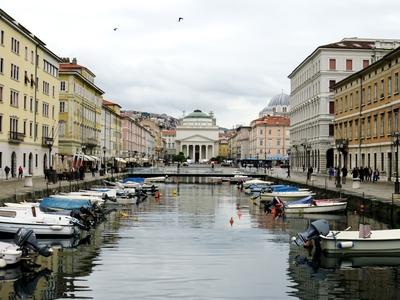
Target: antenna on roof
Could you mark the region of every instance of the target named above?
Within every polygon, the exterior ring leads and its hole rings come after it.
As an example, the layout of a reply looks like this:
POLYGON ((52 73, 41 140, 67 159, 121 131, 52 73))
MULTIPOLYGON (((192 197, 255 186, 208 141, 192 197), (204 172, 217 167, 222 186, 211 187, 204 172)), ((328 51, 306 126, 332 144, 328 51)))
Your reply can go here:
POLYGON ((183 110, 182 113, 182 117, 185 117, 185 110, 183 110))

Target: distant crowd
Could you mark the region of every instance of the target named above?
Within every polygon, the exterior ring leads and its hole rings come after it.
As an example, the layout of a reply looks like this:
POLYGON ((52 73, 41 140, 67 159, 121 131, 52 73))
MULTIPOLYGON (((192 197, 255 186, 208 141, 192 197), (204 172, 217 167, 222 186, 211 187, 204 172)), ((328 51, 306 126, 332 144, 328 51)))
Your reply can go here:
MULTIPOLYGON (((379 179, 380 174, 378 170, 377 169, 373 170, 372 169, 371 167, 356 167, 352 169, 351 174, 353 179, 357 179, 357 178, 362 182, 366 181, 373 182, 377 182, 379 179)), ((330 167, 328 171, 330 181, 332 177, 339 178, 338 173, 339 172, 341 173, 339 174, 342 179, 342 183, 345 184, 348 173, 348 171, 346 167, 344 167, 340 169, 337 167, 336 168, 330 167)))

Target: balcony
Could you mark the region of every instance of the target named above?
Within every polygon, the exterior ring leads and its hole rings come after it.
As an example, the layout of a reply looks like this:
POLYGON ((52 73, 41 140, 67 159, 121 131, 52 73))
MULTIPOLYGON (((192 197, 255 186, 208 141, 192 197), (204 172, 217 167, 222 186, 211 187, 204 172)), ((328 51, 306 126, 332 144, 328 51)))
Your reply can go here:
POLYGON ((87 146, 88 147, 95 147, 99 145, 99 141, 97 139, 93 137, 88 137, 90 138, 85 138, 83 144, 87 146))
POLYGON ((25 134, 23 133, 12 131, 10 131, 9 134, 9 142, 12 143, 20 143, 24 141, 25 134))
POLYGON ((42 146, 46 147, 50 147, 53 146, 54 143, 54 139, 50 137, 42 137, 42 146))

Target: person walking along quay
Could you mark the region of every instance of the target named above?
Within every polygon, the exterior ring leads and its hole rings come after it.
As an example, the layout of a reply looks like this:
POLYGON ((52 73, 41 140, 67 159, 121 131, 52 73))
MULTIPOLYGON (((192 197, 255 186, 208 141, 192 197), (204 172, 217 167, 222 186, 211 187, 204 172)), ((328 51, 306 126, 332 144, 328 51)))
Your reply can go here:
POLYGON ((8 178, 10 171, 10 169, 7 165, 4 169, 4 170, 6 174, 6 180, 8 180, 8 178))

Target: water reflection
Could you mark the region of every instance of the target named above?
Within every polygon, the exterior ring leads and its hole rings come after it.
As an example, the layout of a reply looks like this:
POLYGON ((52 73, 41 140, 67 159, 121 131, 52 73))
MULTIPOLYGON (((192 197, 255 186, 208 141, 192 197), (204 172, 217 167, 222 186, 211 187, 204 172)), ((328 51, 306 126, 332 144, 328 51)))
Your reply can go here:
MULTIPOLYGON (((249 203, 248 198, 234 186, 195 184, 163 184, 160 189, 162 196, 158 199, 151 197, 139 206, 123 205, 110 215, 109 219, 91 232, 91 237, 84 243, 78 244, 72 240, 55 241, 54 256, 47 258, 39 257, 36 262, 40 266, 26 272, 19 265, 14 269, 0 270, 0 299, 32 298, 39 299, 73 298, 98 299, 177 299, 284 299, 290 297, 305 299, 396 299, 399 288, 399 257, 362 258, 316 257, 289 243, 290 237, 305 229, 310 222, 323 216, 308 215, 277 218, 267 215, 249 203)), ((323 215, 333 229, 342 229, 350 226, 357 228, 360 216, 349 214, 345 215, 323 215)), ((372 219, 365 219, 374 228, 383 229, 387 226, 372 219)))

